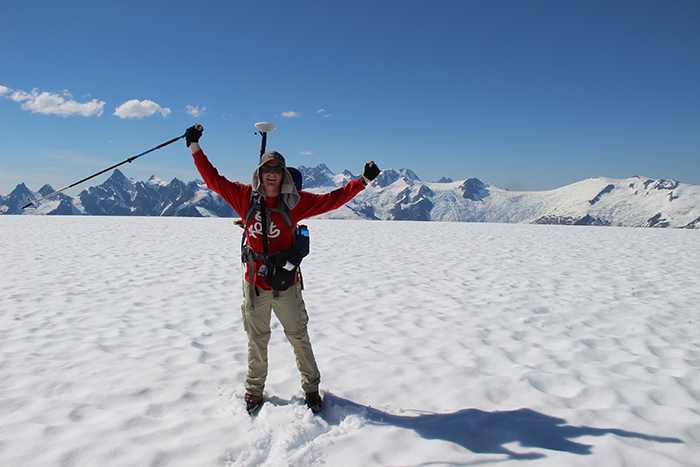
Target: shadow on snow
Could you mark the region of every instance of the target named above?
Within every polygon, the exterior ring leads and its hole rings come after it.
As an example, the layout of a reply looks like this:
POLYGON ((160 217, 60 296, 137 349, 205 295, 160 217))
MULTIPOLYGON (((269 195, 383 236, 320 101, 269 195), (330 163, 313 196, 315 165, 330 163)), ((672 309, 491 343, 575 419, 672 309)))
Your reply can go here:
POLYGON ((618 429, 606 429, 567 425, 564 419, 553 417, 525 408, 511 411, 495 412, 487 412, 476 409, 465 409, 447 414, 428 413, 411 416, 393 415, 326 393, 323 417, 329 424, 336 425, 347 417, 349 409, 376 425, 388 425, 413 430, 425 439, 448 441, 459 445, 475 453, 484 454, 504 454, 513 459, 534 459, 546 457, 538 453, 514 453, 503 446, 516 441, 523 447, 544 449, 582 455, 590 455, 592 446, 570 440, 584 436, 602 436, 610 434, 626 438, 634 438, 663 443, 682 443, 681 439, 655 436, 618 429))

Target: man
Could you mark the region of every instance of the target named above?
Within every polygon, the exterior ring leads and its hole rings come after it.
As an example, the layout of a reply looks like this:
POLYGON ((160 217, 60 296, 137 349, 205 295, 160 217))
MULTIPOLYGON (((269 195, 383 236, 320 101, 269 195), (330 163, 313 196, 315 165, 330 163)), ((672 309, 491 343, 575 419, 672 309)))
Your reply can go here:
POLYGON ((275 151, 269 151, 262 155, 252 178, 252 186, 231 182, 219 174, 202 151, 198 141, 204 129, 200 124, 187 129, 186 138, 197 168, 209 188, 223 197, 242 219, 250 218, 246 224, 245 239, 251 255, 244 284, 244 301, 242 305, 243 324, 248 337, 248 374, 245 382, 247 411, 254 415, 263 404, 263 392, 268 370, 267 349, 271 333, 270 328, 271 310, 275 312, 294 351, 307 406, 316 414, 321 410, 323 403, 319 393, 320 374, 314 356, 307 329, 308 317, 302 295, 302 291, 294 263, 288 269, 294 271, 288 284, 271 275, 269 269, 275 269, 269 261, 293 245, 293 233, 299 221, 336 209, 348 202, 381 172, 373 161, 368 162, 361 177, 329 193, 319 195, 297 190, 282 155, 275 151), (253 198, 258 199, 260 204, 252 217, 247 215, 253 198), (291 219, 291 229, 285 222, 286 211, 291 219))

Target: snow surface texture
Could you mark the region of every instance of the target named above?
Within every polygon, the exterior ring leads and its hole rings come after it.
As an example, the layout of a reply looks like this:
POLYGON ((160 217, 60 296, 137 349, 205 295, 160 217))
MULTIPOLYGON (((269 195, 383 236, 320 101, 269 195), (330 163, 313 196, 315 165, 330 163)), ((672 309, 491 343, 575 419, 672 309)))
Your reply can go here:
POLYGON ((241 275, 238 252, 241 231, 229 219, 0 216, 0 458, 4 467, 53 466, 409 466, 499 465, 504 466, 665 466, 700 465, 700 256, 698 231, 532 225, 310 220, 312 252, 303 265, 311 337, 321 372, 326 406, 318 418, 305 409, 290 344, 274 318, 266 403, 257 418, 248 417, 242 400, 247 346, 240 319, 241 275))

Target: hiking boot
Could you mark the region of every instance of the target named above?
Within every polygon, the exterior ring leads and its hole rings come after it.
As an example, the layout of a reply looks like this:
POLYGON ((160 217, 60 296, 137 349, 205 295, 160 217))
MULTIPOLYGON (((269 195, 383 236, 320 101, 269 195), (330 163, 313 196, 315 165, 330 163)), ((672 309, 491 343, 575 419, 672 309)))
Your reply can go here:
POLYGON ((311 409, 314 414, 318 413, 322 410, 323 406, 323 401, 318 392, 312 392, 310 393, 306 393, 305 400, 306 405, 311 409))
POLYGON ((251 415, 256 415, 262 406, 264 401, 262 395, 257 395, 257 396, 247 393, 246 392, 245 399, 247 412, 251 415))

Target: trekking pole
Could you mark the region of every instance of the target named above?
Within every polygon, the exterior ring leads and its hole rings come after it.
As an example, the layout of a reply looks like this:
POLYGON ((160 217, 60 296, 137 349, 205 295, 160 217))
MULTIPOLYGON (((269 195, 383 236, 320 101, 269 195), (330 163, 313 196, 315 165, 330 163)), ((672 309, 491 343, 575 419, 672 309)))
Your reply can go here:
POLYGON ((32 205, 36 208, 38 208, 38 203, 44 200, 91 179, 120 166, 124 164, 129 163, 140 157, 170 144, 184 138, 186 134, 183 135, 161 144, 137 155, 131 157, 121 162, 83 179, 63 188, 41 198, 35 201, 30 199, 28 203, 20 208, 24 209, 32 205))
POLYGON ((267 122, 259 122, 254 125, 262 137, 262 142, 260 154, 261 158, 265 151, 266 147, 267 133, 274 131, 277 127, 275 125, 267 122))

